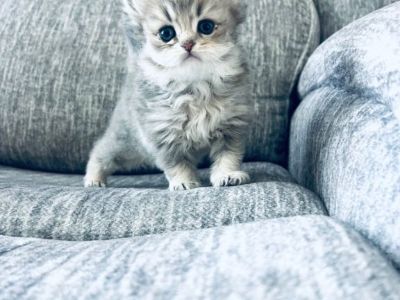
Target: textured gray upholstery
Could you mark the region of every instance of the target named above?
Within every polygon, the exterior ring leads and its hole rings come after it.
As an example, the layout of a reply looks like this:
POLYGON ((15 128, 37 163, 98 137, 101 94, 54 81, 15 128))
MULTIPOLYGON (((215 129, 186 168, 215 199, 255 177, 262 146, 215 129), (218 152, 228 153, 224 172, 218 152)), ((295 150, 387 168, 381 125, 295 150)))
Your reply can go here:
MULTIPOLYGON (((0 234, 5 235, 74 240, 110 239, 160 233, 171 231, 196 229, 256 221, 272 218, 312 214, 325 214, 324 206, 317 196, 294 183, 287 171, 278 166, 265 163, 250 163, 243 166, 252 176, 254 183, 243 186, 219 189, 207 187, 187 192, 168 192, 167 183, 163 175, 123 176, 111 178, 109 188, 105 190, 101 189, 90 190, 82 188, 82 176, 58 175, 0 167, 0 234)), ((207 170, 202 170, 201 176, 206 187, 207 170)))
POLYGON ((182 192, 169 192, 163 175, 142 170, 143 175, 111 177, 109 189, 82 189, 82 175, 47 173, 36 170, 82 173, 94 140, 103 132, 118 97, 125 73, 125 49, 119 25, 117 0, 86 1, 82 0, 2 0, 0 4, 0 165, 0 242, 0 300, 41 299, 304 299, 357 299, 398 300, 400 293, 400 273, 395 270, 388 258, 400 267, 400 2, 353 23, 333 36, 313 53, 322 35, 324 40, 338 29, 373 10, 394 1, 386 0, 315 0, 319 15, 312 0, 248 1, 249 17, 242 29, 241 39, 250 63, 252 89, 249 93, 256 99, 258 113, 249 138, 245 168, 253 177, 250 185, 217 189, 209 187, 207 169, 200 171, 203 188, 182 192), (296 105, 296 83, 302 72, 298 94, 302 101, 292 121, 289 167, 292 175, 280 166, 287 163, 289 118, 296 105), (303 66, 311 54, 311 57, 303 73, 303 66), (30 171, 14 167, 35 169, 30 171))
MULTIPOLYGON (((16 166, 45 170, 68 172, 83 172, 89 152, 95 140, 104 130, 118 97, 125 72, 125 52, 123 35, 119 27, 118 1, 101 0, 97 1, 73 0, 34 1, 30 0, 3 0, 0 4, 0 79, 0 101, 2 108, 0 112, 0 163, 16 166)), ((295 82, 308 56, 317 45, 319 34, 318 19, 312 0, 286 0, 278 1, 249 1, 249 18, 242 31, 241 38, 250 63, 252 86, 249 96, 256 98, 259 115, 255 120, 247 151, 247 160, 265 161, 286 164, 289 120, 289 97, 295 82), (275 24, 280 24, 280 30, 276 30, 275 24), (267 10, 269 14, 258 14, 267 10)))
POLYGON ((400 276, 378 251, 356 233, 329 218, 319 217, 299 217, 290 219, 281 219, 209 230, 193 231, 109 241, 71 242, 0 237, 0 263, 2 267, 0 286, 0 300, 42 299, 235 299, 285 299, 352 300, 356 299, 397 300, 400 293, 400 276))
POLYGON ((400 266, 400 113, 400 2, 372 14, 354 23, 335 35, 315 52, 304 70, 300 83, 300 91, 303 101, 293 120, 291 139, 291 153, 290 170, 300 183, 315 191, 324 199, 331 215, 347 222, 359 230, 381 247, 400 266))
POLYGON ((385 6, 398 1, 399 0, 314 0, 320 16, 321 32, 321 36, 322 40, 325 40, 337 31, 354 21, 372 12, 385 6))

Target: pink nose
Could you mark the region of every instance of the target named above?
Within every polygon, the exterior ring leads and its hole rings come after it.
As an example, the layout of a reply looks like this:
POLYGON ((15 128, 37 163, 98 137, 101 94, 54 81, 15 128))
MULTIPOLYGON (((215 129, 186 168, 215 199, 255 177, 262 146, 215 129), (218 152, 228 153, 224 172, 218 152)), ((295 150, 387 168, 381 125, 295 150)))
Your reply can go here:
POLYGON ((192 50, 195 44, 195 42, 191 40, 189 41, 187 41, 182 44, 182 46, 186 51, 190 53, 192 50))

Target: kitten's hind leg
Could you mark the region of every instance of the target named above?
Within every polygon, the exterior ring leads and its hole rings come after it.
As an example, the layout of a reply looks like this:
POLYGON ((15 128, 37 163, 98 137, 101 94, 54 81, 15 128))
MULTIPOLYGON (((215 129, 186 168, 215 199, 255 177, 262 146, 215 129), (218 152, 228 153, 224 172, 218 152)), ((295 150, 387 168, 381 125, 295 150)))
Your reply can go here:
POLYGON ((87 165, 84 181, 85 187, 106 187, 107 183, 107 177, 118 171, 124 171, 128 172, 145 167, 154 168, 154 163, 150 162, 149 157, 146 156, 145 151, 137 142, 136 140, 122 130, 109 130, 96 144, 91 153, 89 161, 87 165))
POLYGON ((116 155, 119 151, 115 144, 113 144, 113 140, 107 136, 105 136, 98 141, 91 153, 89 161, 87 165, 86 172, 84 179, 84 187, 106 187, 107 183, 107 177, 116 171, 118 167, 115 161, 116 155))

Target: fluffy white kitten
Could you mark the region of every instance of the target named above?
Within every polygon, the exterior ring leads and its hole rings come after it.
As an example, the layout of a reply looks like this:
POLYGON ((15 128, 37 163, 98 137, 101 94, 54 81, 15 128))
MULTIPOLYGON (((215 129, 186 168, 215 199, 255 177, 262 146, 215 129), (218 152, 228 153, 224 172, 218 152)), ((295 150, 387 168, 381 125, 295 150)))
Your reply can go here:
POLYGON ((247 129, 254 112, 254 105, 249 94, 246 63, 241 51, 237 44, 237 27, 243 20, 243 8, 238 0, 123 0, 124 22, 128 40, 129 55, 128 64, 129 72, 121 99, 118 103, 106 133, 96 144, 91 154, 85 178, 85 187, 105 187, 107 176, 117 171, 139 169, 145 166, 155 166, 163 170, 169 182, 170 190, 182 190, 191 189, 201 186, 195 170, 198 164, 207 154, 212 161, 210 182, 216 187, 241 184, 249 181, 249 175, 239 169, 243 158, 247 129))

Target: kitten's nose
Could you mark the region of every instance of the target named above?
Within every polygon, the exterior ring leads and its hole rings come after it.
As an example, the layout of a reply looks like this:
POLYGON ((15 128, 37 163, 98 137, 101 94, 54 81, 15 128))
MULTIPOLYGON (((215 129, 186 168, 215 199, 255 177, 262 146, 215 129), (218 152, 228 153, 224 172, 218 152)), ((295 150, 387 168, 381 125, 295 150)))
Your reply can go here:
POLYGON ((184 42, 181 46, 188 52, 190 53, 195 45, 195 42, 193 40, 189 40, 189 41, 184 42))

